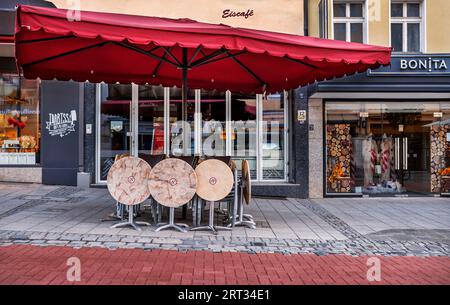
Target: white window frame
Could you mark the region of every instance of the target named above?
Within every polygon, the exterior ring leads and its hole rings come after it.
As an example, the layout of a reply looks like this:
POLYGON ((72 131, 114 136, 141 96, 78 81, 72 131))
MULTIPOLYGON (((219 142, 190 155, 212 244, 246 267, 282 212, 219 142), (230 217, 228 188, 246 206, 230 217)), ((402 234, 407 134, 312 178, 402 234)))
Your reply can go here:
POLYGON ((351 43, 351 23, 361 23, 362 25, 363 39, 362 43, 368 43, 368 0, 333 0, 331 7, 331 17, 332 19, 331 34, 332 39, 335 39, 334 32, 334 27, 335 23, 346 23, 346 41, 351 43), (334 5, 340 3, 346 3, 346 17, 334 17, 334 5), (362 4, 362 17, 350 17, 350 4, 354 3, 362 4))
POLYGON ((391 29, 393 23, 398 24, 402 24, 402 33, 403 37, 402 44, 402 51, 392 51, 396 54, 407 53, 418 53, 416 52, 408 52, 407 49, 408 44, 407 29, 407 23, 419 23, 419 40, 420 38, 419 47, 419 53, 426 53, 426 24, 425 20, 426 14, 426 0, 391 0, 389 4, 389 45, 392 46, 392 36, 391 29), (407 17, 407 3, 415 3, 419 4, 419 17, 407 17), (397 3, 403 3, 403 17, 392 17, 391 5, 397 3))
MULTIPOLYGON (((288 128, 289 124, 288 119, 288 92, 284 91, 284 177, 281 179, 263 179, 262 164, 262 146, 263 136, 262 131, 263 94, 256 94, 257 115, 256 119, 257 123, 256 151, 257 177, 252 181, 259 182, 271 182, 282 183, 288 181, 288 153, 289 145, 288 128)), ((96 134, 95 161, 95 182, 98 184, 105 184, 107 180, 101 180, 100 173, 101 135, 101 84, 96 84, 96 126, 95 130, 96 134)), ((131 145, 130 154, 137 156, 138 148, 138 142, 133 140, 138 138, 138 86, 133 84, 130 108, 131 145)), ((195 92, 194 140, 195 142, 194 154, 201 154, 201 141, 197 141, 202 138, 201 129, 202 117, 200 104, 201 102, 201 92, 198 88, 195 92)), ((170 151, 169 122, 170 88, 164 87, 164 153, 168 155, 170 151)), ((227 134, 226 149, 226 155, 231 155, 231 114, 232 110, 231 99, 232 92, 226 91, 226 130, 227 134)))

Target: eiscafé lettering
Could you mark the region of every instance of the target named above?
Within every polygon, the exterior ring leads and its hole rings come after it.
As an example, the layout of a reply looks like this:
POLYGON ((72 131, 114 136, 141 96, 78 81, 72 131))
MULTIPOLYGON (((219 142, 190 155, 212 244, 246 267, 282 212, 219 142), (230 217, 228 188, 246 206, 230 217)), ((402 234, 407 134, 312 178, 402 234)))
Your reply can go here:
POLYGON ((239 17, 244 17, 245 19, 249 19, 247 18, 254 16, 254 12, 251 8, 246 11, 235 12, 235 11, 228 9, 224 9, 226 10, 223 10, 222 18, 239 17))
POLYGON ((429 72, 442 70, 446 70, 448 69, 446 61, 443 59, 434 59, 430 57, 429 58, 417 59, 401 59, 400 62, 400 69, 403 70, 426 70, 429 72))

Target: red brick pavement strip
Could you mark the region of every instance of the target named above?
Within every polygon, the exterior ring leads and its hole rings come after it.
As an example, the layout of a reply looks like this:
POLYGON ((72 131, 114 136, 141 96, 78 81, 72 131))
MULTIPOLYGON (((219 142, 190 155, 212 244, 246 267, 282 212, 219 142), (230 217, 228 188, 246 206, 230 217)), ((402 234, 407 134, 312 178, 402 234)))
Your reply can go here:
MULTIPOLYGON (((367 256, 355 257, 344 255, 333 255, 319 256, 312 254, 291 255, 273 254, 252 254, 233 252, 216 253, 204 251, 193 251, 185 252, 161 250, 146 251, 139 249, 124 249, 110 250, 102 248, 86 248, 76 249, 68 247, 43 247, 27 245, 11 245, 0 248, 0 284, 73 284, 67 281, 67 258, 76 257, 81 260, 81 281, 77 284, 256 284, 374 284, 367 281, 367 256)), ((375 284, 450 284, 450 257, 378 257, 381 262, 381 281, 375 284)))

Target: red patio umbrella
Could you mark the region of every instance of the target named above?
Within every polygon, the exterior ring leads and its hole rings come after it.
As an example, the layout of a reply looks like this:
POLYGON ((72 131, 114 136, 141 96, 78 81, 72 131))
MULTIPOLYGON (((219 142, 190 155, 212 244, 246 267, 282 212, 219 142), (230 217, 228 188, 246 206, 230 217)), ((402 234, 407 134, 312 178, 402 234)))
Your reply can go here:
POLYGON ((67 10, 27 6, 17 6, 15 37, 17 63, 26 78, 34 78, 116 83, 130 83, 185 87, 197 88, 227 90, 249 93, 277 92, 324 80, 377 68, 390 63, 390 48, 249 29, 231 27, 226 25, 202 23, 187 19, 173 19, 82 11, 78 22, 68 20, 67 10))

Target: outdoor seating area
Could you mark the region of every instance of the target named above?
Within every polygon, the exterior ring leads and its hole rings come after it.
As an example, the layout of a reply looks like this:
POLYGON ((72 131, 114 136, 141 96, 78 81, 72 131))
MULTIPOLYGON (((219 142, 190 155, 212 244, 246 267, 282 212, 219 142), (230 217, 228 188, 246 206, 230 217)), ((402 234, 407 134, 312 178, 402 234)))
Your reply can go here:
POLYGON ((213 157, 181 156, 149 155, 139 154, 140 158, 135 158, 126 153, 115 157, 115 161, 108 174, 108 188, 111 194, 116 200, 115 212, 101 221, 119 221, 110 228, 120 228, 128 225, 139 231, 142 226, 156 226, 155 232, 167 229, 172 229, 182 232, 204 230, 215 233, 219 230, 231 230, 237 226, 244 226, 248 228, 257 228, 252 215, 244 213, 244 206, 251 203, 251 182, 248 161, 242 160, 242 171, 238 171, 236 164, 230 157, 213 157), (182 209, 182 220, 187 221, 189 211, 191 223, 175 223, 175 208, 182 209), (143 212, 148 211, 147 221, 135 221, 138 216, 142 216, 143 212), (215 225, 215 218, 221 223, 215 225), (145 187, 136 189, 136 185, 145 187), (201 225, 206 221, 207 225, 201 225))

